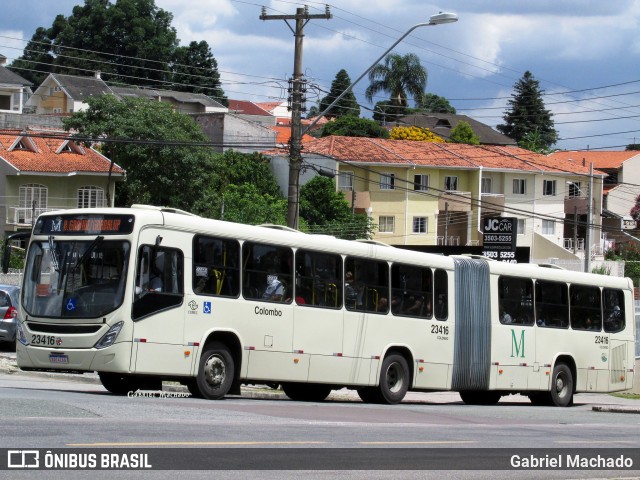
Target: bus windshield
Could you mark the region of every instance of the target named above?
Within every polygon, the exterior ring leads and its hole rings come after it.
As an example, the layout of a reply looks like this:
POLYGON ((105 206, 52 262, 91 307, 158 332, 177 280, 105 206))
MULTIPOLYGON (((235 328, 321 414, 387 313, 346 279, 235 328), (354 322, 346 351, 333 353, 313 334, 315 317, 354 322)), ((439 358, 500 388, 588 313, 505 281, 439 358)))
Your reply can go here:
POLYGON ((121 305, 123 300, 130 249, 129 242, 118 240, 105 240, 103 236, 97 236, 83 241, 58 240, 51 237, 46 241, 35 241, 31 244, 26 263, 23 296, 23 305, 26 313, 35 317, 94 318, 102 316, 114 310, 121 305))

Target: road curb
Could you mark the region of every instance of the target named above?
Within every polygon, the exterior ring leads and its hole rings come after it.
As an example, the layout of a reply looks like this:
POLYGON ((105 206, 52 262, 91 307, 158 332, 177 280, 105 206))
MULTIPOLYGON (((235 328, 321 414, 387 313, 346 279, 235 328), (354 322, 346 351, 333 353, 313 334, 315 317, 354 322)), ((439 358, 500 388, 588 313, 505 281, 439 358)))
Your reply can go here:
MULTIPOLYGON (((0 373, 11 375, 46 378, 64 381, 70 381, 100 385, 102 385, 96 373, 76 374, 72 373, 29 371, 20 370, 15 363, 15 356, 5 352, 0 352, 0 373)), ((261 386, 248 385, 242 387, 240 396, 229 395, 230 398, 281 400, 289 400, 282 390, 261 386)), ((607 404, 609 405, 593 405, 591 409, 595 412, 610 413, 640 414, 640 406, 632 406, 607 404)), ((187 387, 175 382, 164 382, 162 391, 176 393, 189 394, 187 387)), ((344 401, 361 401, 355 395, 342 390, 332 392, 329 399, 344 401)), ((417 402, 429 404, 428 400, 417 402)))
POLYGON ((640 407, 625 406, 619 405, 595 405, 591 407, 593 411, 601 412, 616 413, 623 413, 640 414, 640 407))

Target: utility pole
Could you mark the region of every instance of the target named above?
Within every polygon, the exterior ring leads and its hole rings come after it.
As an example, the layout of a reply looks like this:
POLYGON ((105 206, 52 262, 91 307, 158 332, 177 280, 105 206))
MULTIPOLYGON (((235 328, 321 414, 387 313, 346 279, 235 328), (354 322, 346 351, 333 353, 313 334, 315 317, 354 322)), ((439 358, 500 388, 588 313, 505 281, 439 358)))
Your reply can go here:
POLYGON ((590 273, 591 269, 591 251, 592 233, 593 211, 593 164, 591 161, 590 168, 587 196, 587 221, 585 239, 585 262, 584 264, 585 272, 590 273))
POLYGON ((291 94, 291 134, 289 144, 289 169, 288 194, 287 227, 298 229, 299 191, 299 178, 302 161, 302 113, 305 93, 302 67, 304 27, 310 19, 332 19, 328 4, 324 14, 309 14, 308 7, 296 8, 296 15, 266 15, 266 7, 262 7, 261 20, 284 20, 287 25, 293 33, 295 38, 294 63, 294 72, 289 90, 291 94), (287 20, 295 20, 295 29, 293 29, 287 20))

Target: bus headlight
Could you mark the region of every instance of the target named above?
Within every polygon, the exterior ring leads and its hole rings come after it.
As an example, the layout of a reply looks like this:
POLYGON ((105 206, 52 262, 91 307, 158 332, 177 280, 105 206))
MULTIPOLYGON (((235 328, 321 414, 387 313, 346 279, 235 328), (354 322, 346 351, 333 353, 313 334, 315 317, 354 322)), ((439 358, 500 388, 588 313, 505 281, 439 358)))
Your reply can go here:
POLYGON ((124 322, 121 321, 113 325, 98 342, 93 346, 97 349, 102 349, 111 346, 115 341, 123 326, 124 322))
POLYGON ((21 321, 17 323, 16 337, 19 342, 23 345, 27 345, 28 343, 25 333, 23 329, 21 321))

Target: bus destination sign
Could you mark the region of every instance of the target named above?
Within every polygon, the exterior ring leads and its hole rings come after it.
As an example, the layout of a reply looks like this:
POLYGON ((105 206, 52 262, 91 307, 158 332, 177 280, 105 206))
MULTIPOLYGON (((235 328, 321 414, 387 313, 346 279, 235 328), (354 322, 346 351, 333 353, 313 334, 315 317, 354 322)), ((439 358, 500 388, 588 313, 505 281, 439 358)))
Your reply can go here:
POLYGON ((488 217, 484 219, 483 230, 483 256, 504 262, 517 263, 515 259, 517 231, 516 233, 517 223, 516 218, 492 217, 488 217))
POLYGON ((134 219, 134 215, 96 215, 90 214, 88 215, 69 215, 41 216, 34 227, 34 234, 83 235, 89 235, 110 234, 114 235, 121 234, 127 234, 133 232, 134 219))

